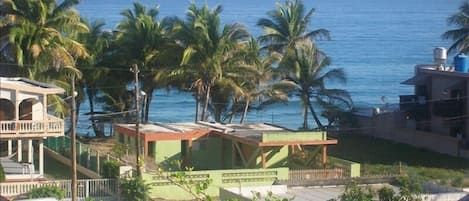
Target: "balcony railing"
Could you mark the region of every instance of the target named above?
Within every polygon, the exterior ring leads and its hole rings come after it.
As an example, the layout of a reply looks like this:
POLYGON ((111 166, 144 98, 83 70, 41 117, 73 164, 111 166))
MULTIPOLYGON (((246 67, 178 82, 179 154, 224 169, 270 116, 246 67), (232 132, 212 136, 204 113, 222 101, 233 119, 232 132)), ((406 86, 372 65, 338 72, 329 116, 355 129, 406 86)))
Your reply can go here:
POLYGON ((21 135, 25 135, 30 134, 44 136, 52 136, 63 135, 64 131, 64 121, 56 117, 49 115, 47 120, 30 120, 8 121, 0 121, 0 138, 4 136, 8 136, 9 137, 13 135, 17 137, 21 137, 21 135))

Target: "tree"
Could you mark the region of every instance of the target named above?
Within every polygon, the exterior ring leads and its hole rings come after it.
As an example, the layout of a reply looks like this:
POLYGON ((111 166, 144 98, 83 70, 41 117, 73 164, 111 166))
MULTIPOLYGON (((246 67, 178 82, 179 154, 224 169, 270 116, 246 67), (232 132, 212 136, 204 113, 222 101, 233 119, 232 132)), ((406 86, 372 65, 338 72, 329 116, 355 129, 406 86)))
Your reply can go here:
POLYGON ((72 8, 79 2, 75 0, 64 0, 59 4, 54 0, 39 0, 35 1, 21 0, 12 1, 6 0, 2 6, 2 10, 11 17, 5 18, 11 26, 8 33, 9 41, 15 60, 20 65, 20 76, 25 76, 33 79, 44 80, 51 76, 50 71, 59 69, 66 66, 75 67, 75 59, 87 57, 88 53, 83 45, 76 41, 74 35, 88 31, 87 27, 80 20, 78 12, 72 8))
MULTIPOLYGON (((251 79, 242 78, 240 85, 243 91, 242 97, 239 98, 244 99, 244 107, 240 121, 241 125, 245 121, 251 103, 254 102, 261 106, 280 101, 288 101, 288 90, 282 87, 282 85, 273 81, 274 77, 274 65, 280 60, 281 56, 276 53, 266 54, 262 54, 258 42, 252 36, 245 47, 246 51, 243 62, 243 65, 247 65, 256 70, 250 78, 251 79)), ((234 108, 233 113, 236 111, 234 108)))
POLYGON ((295 45, 298 41, 320 39, 330 39, 329 31, 325 29, 319 29, 311 31, 307 30, 310 24, 312 15, 313 15, 315 11, 314 7, 306 11, 304 4, 301 0, 288 0, 283 4, 277 2, 277 9, 267 12, 268 18, 261 18, 256 24, 264 29, 264 34, 259 37, 259 41, 264 47, 262 48, 269 50, 270 52, 275 51, 286 55, 287 50, 295 47, 295 45))
MULTIPOLYGON (((200 120, 205 120, 211 96, 211 91, 216 82, 221 82, 226 74, 225 72, 235 64, 237 60, 241 59, 237 53, 239 49, 239 45, 246 41, 249 35, 245 27, 237 23, 225 25, 221 28, 219 15, 222 10, 222 6, 217 6, 211 10, 206 4, 201 7, 197 7, 195 3, 192 3, 187 11, 186 20, 175 18, 172 21, 171 25, 175 40, 184 48, 184 50, 181 62, 181 67, 173 71, 173 74, 182 77, 188 78, 196 93, 195 97, 197 102, 196 109, 196 115, 198 115, 198 110, 199 100, 204 100, 203 107, 200 120)), ((195 120, 200 119, 196 116, 195 120)))
MULTIPOLYGON (((172 65, 176 65, 175 61, 179 60, 178 51, 178 46, 169 39, 166 30, 165 19, 158 21, 157 18, 159 12, 157 6, 147 10, 145 6, 135 1, 133 10, 127 9, 120 13, 124 18, 117 26, 118 33, 117 38, 117 43, 120 47, 116 53, 119 57, 123 58, 125 64, 125 68, 132 64, 136 64, 139 66, 142 86, 142 90, 146 93, 145 101, 148 105, 152 101, 154 89, 166 87, 166 83, 160 73, 165 66, 172 65)), ((144 116, 144 121, 148 121, 148 115, 150 107, 145 107, 144 116)))
POLYGON ((106 24, 102 21, 94 21, 90 22, 86 19, 82 19, 83 23, 86 24, 90 31, 87 33, 78 34, 78 40, 83 44, 84 44, 88 51, 90 56, 86 58, 80 59, 77 62, 81 71, 84 74, 83 79, 79 80, 80 89, 82 92, 78 94, 84 94, 85 90, 88 98, 89 108, 90 106, 91 121, 94 132, 98 137, 104 137, 104 133, 100 132, 96 125, 94 117, 95 112, 94 108, 95 104, 95 99, 97 98, 99 90, 98 86, 102 78, 106 76, 110 71, 102 66, 101 66, 107 49, 109 49, 112 41, 113 36, 111 32, 103 31, 103 26, 106 24))
POLYGON ((325 87, 326 81, 333 81, 346 82, 346 77, 344 71, 341 69, 336 69, 326 70, 330 63, 330 59, 322 52, 317 49, 315 44, 308 40, 303 40, 305 41, 298 42, 292 50, 292 54, 285 57, 278 68, 278 72, 283 75, 283 82, 294 87, 294 92, 299 94, 303 107, 303 129, 308 129, 308 107, 317 125, 320 129, 324 129, 324 128, 312 103, 319 103, 319 106, 332 101, 344 106, 350 106, 351 102, 351 99, 347 91, 340 89, 329 89, 325 87))
POLYGON ((456 13, 449 17, 447 21, 449 25, 455 26, 457 28, 446 31, 442 36, 443 39, 449 39, 453 41, 453 43, 450 47, 448 52, 454 52, 459 53, 457 52, 469 53, 469 2, 464 0, 459 8, 459 12, 456 13))
MULTIPOLYGON (((65 81, 72 73, 79 76, 80 72, 76 67, 75 59, 88 57, 88 53, 85 47, 80 43, 76 39, 77 34, 88 32, 87 26, 80 21, 79 13, 72 8, 79 2, 76 0, 65 0, 58 3, 54 0, 39 0, 35 1, 23 0, 6 0, 2 2, 1 13, 8 17, 2 18, 2 26, 8 24, 7 34, 9 43, 5 46, 9 53, 8 58, 14 61, 18 66, 18 76, 26 77, 35 80, 46 82, 53 83, 64 88, 69 89, 70 85, 65 81)), ((63 101, 58 96, 54 95, 48 98, 49 102, 62 103, 53 105, 53 110, 63 117, 67 110, 63 101)), ((4 38, 4 32, 1 37, 4 38)))

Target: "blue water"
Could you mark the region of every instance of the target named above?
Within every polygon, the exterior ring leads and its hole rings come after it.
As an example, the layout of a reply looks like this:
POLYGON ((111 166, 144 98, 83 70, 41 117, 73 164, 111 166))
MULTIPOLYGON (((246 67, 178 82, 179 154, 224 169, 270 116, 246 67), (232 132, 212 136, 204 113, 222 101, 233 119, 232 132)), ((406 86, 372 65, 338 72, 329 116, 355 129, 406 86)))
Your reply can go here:
MULTIPOLYGON (((329 86, 341 87, 351 92, 355 105, 362 106, 372 105, 377 106, 383 104, 380 97, 385 96, 388 103, 397 103, 399 94, 411 94, 414 88, 399 83, 413 75, 415 64, 432 63, 432 51, 436 46, 449 47, 450 41, 443 41, 440 36, 444 32, 450 28, 446 23, 447 17, 456 12, 461 2, 452 0, 329 0, 312 1, 305 0, 307 7, 316 7, 316 15, 312 17, 311 29, 324 28, 330 30, 332 37, 332 41, 319 41, 319 47, 325 51, 332 59, 331 68, 344 68, 348 77, 347 85, 341 86, 333 83, 329 86)), ((207 2, 210 6, 221 4, 225 8, 221 15, 223 23, 230 23, 237 22, 245 24, 254 35, 258 36, 262 30, 255 25, 258 19, 266 16, 266 12, 275 8, 275 1, 260 0, 256 1, 250 0, 225 1, 219 0, 205 0, 196 2, 207 2)), ((158 91, 151 105, 150 119, 154 121, 169 122, 192 121, 194 113, 194 100, 189 94, 158 91)), ((78 8, 81 14, 93 19, 102 19, 107 23, 106 28, 113 29, 117 23, 122 17, 118 14, 121 10, 132 7, 132 1, 122 0, 82 0, 78 8)), ((254 111, 249 114, 248 120, 252 122, 271 122, 292 128, 298 128, 301 124, 301 105, 295 98, 286 105, 278 104, 261 111, 254 111)), ((183 17, 190 1, 176 1, 172 0, 154 1, 142 1, 146 6, 160 5, 160 16, 176 15, 183 17)), ((80 111, 82 113, 89 112, 85 104, 80 111)), ((83 121, 79 124, 86 128, 87 123, 83 121)))

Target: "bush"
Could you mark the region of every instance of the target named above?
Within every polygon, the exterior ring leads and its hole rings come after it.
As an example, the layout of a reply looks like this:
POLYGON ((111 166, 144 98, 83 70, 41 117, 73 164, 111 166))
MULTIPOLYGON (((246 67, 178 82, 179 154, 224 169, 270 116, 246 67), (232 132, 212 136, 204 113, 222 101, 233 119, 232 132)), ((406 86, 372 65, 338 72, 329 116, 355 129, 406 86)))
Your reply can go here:
POLYGON ((45 198, 52 197, 61 200, 65 197, 65 190, 56 186, 43 186, 45 187, 41 187, 32 189, 29 195, 29 198, 33 199, 34 198, 45 198))
POLYGON ((393 201, 394 199, 394 195, 395 193, 393 189, 389 187, 385 186, 383 187, 382 188, 378 190, 378 196, 380 201, 393 201))
POLYGON ((147 200, 149 191, 149 186, 145 184, 143 180, 141 178, 135 177, 136 178, 125 179, 121 180, 120 183, 121 194, 124 199, 124 200, 135 201, 143 201, 147 200))
POLYGON ((102 172, 104 178, 108 178, 112 179, 119 178, 120 175, 119 174, 120 163, 118 161, 112 160, 108 160, 103 163, 103 167, 102 172))
POLYGON ((0 183, 5 181, 5 175, 4 170, 1 164, 0 165, 0 183))

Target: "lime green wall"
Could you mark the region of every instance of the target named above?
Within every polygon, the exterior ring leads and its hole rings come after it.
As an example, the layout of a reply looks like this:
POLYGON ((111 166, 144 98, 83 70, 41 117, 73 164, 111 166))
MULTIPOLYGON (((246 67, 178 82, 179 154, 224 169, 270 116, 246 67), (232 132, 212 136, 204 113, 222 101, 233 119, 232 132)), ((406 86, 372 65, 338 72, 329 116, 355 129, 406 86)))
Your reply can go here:
MULTIPOLYGON (((284 180, 288 179, 288 168, 275 168, 273 169, 242 169, 224 170, 198 171, 186 172, 186 175, 190 175, 192 177, 192 181, 203 181, 207 179, 211 180, 208 190, 206 192, 211 196, 218 196, 220 187, 254 186, 272 185, 275 180, 284 180)), ((150 196, 153 198, 162 198, 170 200, 188 200, 193 199, 191 195, 181 188, 175 185, 165 178, 169 175, 174 173, 163 173, 160 175, 143 173, 143 178, 150 187, 150 196)))
POLYGON ((173 162, 181 159, 181 141, 177 140, 173 140, 169 141, 156 141, 154 144, 154 148, 155 152, 154 154, 155 158, 154 159, 156 163, 161 163, 165 161, 169 162, 173 162))
POLYGON ((327 140, 327 136, 326 132, 263 132, 262 142, 283 142, 300 141, 304 141, 323 140, 327 140))

